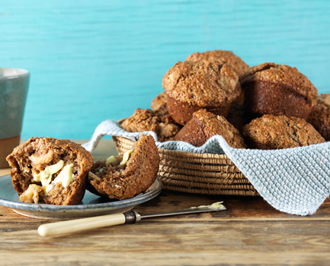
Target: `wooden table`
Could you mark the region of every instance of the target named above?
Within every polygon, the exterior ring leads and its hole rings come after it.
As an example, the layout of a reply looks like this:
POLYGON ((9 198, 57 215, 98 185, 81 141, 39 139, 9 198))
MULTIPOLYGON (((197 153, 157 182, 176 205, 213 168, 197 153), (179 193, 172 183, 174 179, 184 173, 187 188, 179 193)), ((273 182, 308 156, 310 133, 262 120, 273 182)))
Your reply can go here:
MULTIPOLYGON (((328 198, 314 216, 303 217, 290 215, 275 210, 260 197, 214 196, 194 195, 167 191, 163 191, 160 196, 135 208, 137 212, 143 213, 174 210, 205 204, 210 204, 216 201, 223 200, 228 210, 216 213, 210 213, 144 220, 139 223, 131 225, 123 225, 105 228, 53 238, 43 238, 37 234, 37 226, 50 221, 46 220, 28 218, 17 214, 7 207, 0 206, 0 265, 41 265, 266 265, 330 265, 330 202, 328 198)), ((110 140, 102 140, 97 149, 93 152, 94 158, 103 158, 115 152, 114 143, 110 140)), ((9 169, 0 170, 0 176, 10 173, 9 169)))

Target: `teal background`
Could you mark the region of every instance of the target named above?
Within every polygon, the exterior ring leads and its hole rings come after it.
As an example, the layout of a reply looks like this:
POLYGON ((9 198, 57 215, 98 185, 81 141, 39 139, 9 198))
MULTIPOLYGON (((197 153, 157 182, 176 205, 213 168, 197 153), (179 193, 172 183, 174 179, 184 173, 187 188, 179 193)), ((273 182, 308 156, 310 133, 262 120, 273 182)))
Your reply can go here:
POLYGON ((191 53, 216 49, 231 50, 251 66, 265 62, 273 62, 295 66, 312 81, 321 93, 330 93, 329 82, 330 54, 330 1, 168 1, 140 0, 142 1, 70 0, 44 1, 2 0, 0 10, 0 66, 5 67, 27 68, 31 73, 30 87, 25 112, 22 137, 26 139, 32 136, 50 136, 60 138, 83 139, 90 138, 96 126, 105 119, 118 119, 129 116, 138 108, 148 108, 152 99, 162 91, 162 78, 166 71, 178 61, 182 61, 191 53))

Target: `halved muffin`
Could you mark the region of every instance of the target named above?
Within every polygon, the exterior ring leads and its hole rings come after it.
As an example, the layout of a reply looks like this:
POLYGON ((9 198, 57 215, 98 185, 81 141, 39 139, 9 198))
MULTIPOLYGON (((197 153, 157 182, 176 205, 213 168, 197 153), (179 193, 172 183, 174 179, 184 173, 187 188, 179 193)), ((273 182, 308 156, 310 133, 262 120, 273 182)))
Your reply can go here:
POLYGON ((132 149, 121 155, 115 156, 111 156, 105 160, 100 160, 95 162, 89 174, 89 183, 88 190, 94 193, 96 192, 101 195, 106 196, 112 199, 117 199, 121 200, 134 197, 134 196, 147 190, 155 181, 159 167, 160 159, 157 147, 152 136, 147 136, 142 134, 132 149))
POLYGON ((12 180, 15 190, 19 193, 21 202, 30 203, 44 203, 58 205, 71 205, 78 204, 82 199, 84 195, 87 182, 87 175, 93 164, 93 158, 91 154, 80 145, 68 140, 62 140, 46 137, 32 137, 26 142, 16 147, 10 155, 6 158, 9 164, 12 168, 11 173, 12 180))

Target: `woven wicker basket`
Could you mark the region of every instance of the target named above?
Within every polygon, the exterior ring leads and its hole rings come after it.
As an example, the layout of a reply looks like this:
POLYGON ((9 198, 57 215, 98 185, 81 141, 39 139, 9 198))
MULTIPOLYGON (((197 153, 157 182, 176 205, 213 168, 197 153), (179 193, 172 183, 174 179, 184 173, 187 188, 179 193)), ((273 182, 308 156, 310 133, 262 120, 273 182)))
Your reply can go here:
MULTIPOLYGON (((229 195, 252 196, 258 196, 258 193, 247 179, 232 162, 226 155, 206 154, 201 154, 184 152, 167 150, 159 148, 160 162, 158 175, 163 183, 164 190, 165 189, 182 192, 213 195, 229 195)), ((134 142, 122 137, 113 137, 117 150, 119 154, 123 153, 131 148, 134 142)))

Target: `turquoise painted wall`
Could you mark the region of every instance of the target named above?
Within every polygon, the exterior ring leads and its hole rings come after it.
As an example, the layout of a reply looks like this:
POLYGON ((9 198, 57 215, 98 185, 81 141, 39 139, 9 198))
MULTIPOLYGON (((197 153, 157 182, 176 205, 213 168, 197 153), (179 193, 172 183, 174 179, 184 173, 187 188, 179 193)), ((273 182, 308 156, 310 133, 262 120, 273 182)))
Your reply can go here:
POLYGON ((139 1, 73 0, 41 1, 2 0, 0 10, 0 65, 6 67, 17 67, 29 69, 32 74, 23 127, 22 138, 33 136, 51 136, 59 138, 90 138, 96 126, 102 121, 108 119, 119 119, 131 115, 137 107, 148 108, 152 99, 162 90, 162 78, 166 71, 178 61, 183 60, 193 52, 217 49, 232 50, 251 66, 265 62, 273 62, 295 66, 313 82, 320 92, 330 93, 330 74, 330 1, 192 1, 165 1, 143 0, 139 1))

